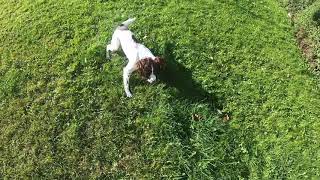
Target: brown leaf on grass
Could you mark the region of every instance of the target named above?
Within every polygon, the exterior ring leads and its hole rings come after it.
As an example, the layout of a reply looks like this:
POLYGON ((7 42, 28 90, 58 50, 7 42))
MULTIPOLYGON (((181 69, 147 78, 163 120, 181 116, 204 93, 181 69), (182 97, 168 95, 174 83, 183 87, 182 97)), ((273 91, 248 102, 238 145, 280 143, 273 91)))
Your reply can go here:
POLYGON ((223 118, 223 122, 225 122, 225 123, 230 121, 231 118, 230 117, 228 114, 225 114, 223 118))
POLYGON ((192 120, 197 121, 198 121, 202 120, 202 117, 200 115, 196 114, 192 114, 192 120))

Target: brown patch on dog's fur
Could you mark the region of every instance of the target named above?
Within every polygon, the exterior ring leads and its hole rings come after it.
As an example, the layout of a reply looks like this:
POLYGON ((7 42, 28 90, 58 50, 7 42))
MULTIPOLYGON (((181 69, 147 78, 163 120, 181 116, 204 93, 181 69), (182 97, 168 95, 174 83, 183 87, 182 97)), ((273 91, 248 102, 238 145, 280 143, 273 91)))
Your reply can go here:
POLYGON ((155 75, 159 74, 162 69, 164 68, 164 63, 165 65, 164 59, 160 57, 156 57, 154 60, 151 58, 145 58, 138 61, 137 64, 139 74, 144 78, 148 79, 152 72, 152 68, 153 66, 153 71, 155 75))

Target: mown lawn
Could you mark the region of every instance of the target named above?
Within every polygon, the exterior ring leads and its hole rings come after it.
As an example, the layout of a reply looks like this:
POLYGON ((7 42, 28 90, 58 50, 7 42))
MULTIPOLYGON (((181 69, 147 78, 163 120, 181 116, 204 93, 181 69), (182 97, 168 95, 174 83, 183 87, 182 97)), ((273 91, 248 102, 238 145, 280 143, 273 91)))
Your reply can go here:
POLYGON ((309 60, 313 66, 315 71, 317 75, 320 75, 320 1, 318 0, 317 1, 313 1, 308 4, 310 5, 301 10, 296 12, 295 17, 297 32, 298 30, 300 34, 298 34, 304 38, 304 42, 302 43, 307 43, 310 44, 306 47, 303 48, 306 49, 311 52, 307 52, 306 54, 309 60))
POLYGON ((271 0, 252 1, 214 0, 184 1, 161 0, 104 1, 56 0, 12 1, 0 0, 0 179, 22 178, 60 179, 71 178, 146 179, 301 179, 320 178, 320 88, 319 79, 311 73, 297 46, 292 28, 285 9, 278 2, 271 0), (157 84, 149 85, 136 75, 132 77, 132 89, 135 96, 131 99, 125 98, 122 85, 122 68, 126 62, 122 55, 117 55, 109 63, 105 58, 105 45, 110 39, 114 28, 129 17, 137 17, 132 29, 138 38, 158 55, 165 56, 168 65, 157 84))

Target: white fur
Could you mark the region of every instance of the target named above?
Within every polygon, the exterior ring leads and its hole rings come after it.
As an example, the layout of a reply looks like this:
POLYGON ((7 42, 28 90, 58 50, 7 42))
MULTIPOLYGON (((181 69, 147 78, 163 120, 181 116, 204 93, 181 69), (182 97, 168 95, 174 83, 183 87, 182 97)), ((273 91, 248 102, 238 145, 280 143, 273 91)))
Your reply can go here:
MULTIPOLYGON (((149 49, 142 44, 135 42, 133 38, 133 34, 128 28, 129 25, 135 21, 135 18, 131 18, 126 21, 125 21, 121 24, 122 25, 117 27, 112 36, 112 39, 110 44, 108 44, 106 50, 108 54, 108 51, 114 52, 117 51, 121 47, 129 62, 123 70, 123 79, 124 89, 127 97, 132 97, 132 93, 130 92, 129 83, 130 76, 134 71, 138 69, 137 64, 138 61, 144 58, 150 58, 155 59, 155 57, 149 49)), ((152 69, 152 73, 149 78, 148 81, 150 83, 154 82, 156 79, 156 77, 153 72, 153 67, 152 69)))

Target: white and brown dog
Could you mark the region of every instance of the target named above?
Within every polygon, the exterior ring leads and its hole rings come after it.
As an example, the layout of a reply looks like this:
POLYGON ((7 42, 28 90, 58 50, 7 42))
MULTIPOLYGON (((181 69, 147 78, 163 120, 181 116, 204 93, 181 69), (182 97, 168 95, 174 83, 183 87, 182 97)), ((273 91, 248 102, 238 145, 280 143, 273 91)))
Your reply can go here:
POLYGON ((135 21, 135 18, 131 18, 126 21, 124 21, 121 25, 117 27, 112 36, 111 44, 108 44, 106 48, 107 58, 111 58, 111 52, 117 51, 121 47, 129 62, 123 70, 123 77, 124 89, 127 97, 133 97, 129 87, 129 82, 130 76, 134 71, 138 70, 141 76, 147 79, 150 84, 156 80, 156 76, 162 68, 164 64, 164 60, 162 58, 154 56, 150 50, 142 44, 136 42, 132 32, 128 28, 129 25, 135 21))

